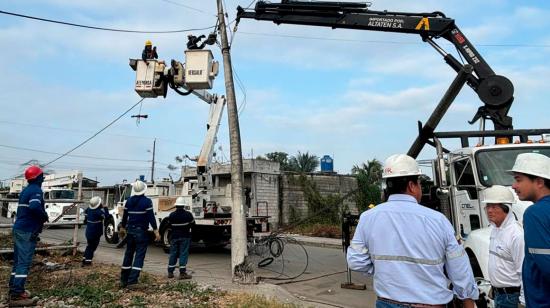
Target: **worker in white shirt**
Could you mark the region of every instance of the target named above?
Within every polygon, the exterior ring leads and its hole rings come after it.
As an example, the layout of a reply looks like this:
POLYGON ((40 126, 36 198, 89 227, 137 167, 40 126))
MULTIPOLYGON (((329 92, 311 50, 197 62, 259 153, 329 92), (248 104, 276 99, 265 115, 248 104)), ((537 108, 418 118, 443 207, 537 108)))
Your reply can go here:
POLYGON ((374 275, 374 288, 377 295, 376 308, 403 307, 442 307, 452 301, 455 294, 463 303, 465 308, 471 308, 475 306, 474 300, 478 299, 479 293, 468 258, 462 246, 458 243, 449 220, 442 214, 419 204, 422 194, 419 177, 422 173, 413 157, 402 154, 389 156, 385 163, 383 173, 389 197, 387 201, 361 214, 353 239, 347 253, 348 266, 353 270, 362 272, 368 275, 374 275), (452 291, 448 286, 449 279, 453 286, 452 291))
POLYGON ((524 304, 523 296, 520 297, 522 274, 522 267, 524 256, 524 238, 523 229, 515 217, 511 208, 515 200, 513 193, 509 188, 499 185, 495 185, 483 191, 485 208, 492 227, 490 239, 488 270, 489 277, 492 287, 495 308, 516 308, 520 302, 524 304))

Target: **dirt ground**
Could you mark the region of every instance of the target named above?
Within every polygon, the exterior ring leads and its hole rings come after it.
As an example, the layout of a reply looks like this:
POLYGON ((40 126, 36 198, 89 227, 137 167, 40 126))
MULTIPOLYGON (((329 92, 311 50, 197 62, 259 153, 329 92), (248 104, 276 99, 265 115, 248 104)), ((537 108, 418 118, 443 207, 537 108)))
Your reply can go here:
MULTIPOLYGON (((26 286, 33 296, 39 297, 38 306, 45 307, 298 307, 291 304, 283 304, 267 298, 238 292, 228 292, 210 286, 200 285, 195 282, 187 280, 183 281, 153 275, 144 272, 140 277, 140 283, 142 290, 119 289, 119 281, 120 267, 111 265, 99 264, 84 268, 80 267, 81 255, 73 256, 71 250, 61 251, 38 252, 35 256, 26 286)), ((7 305, 8 288, 7 284, 11 271, 12 264, 10 255, 2 255, 0 259, 0 279, 4 281, 0 285, 0 308, 7 305)), ((0 234, 0 247, 8 247, 11 242, 9 236, 0 234)))

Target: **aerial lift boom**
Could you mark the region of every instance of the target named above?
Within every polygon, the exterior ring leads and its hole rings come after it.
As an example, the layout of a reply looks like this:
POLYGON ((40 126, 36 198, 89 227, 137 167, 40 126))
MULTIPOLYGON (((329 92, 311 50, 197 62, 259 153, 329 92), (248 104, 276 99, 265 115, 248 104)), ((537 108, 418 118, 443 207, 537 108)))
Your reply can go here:
POLYGON ((478 95, 485 105, 480 107, 470 123, 474 123, 480 118, 493 120, 495 130, 513 129, 512 118, 507 115, 513 100, 514 87, 509 79, 495 73, 458 27, 453 19, 446 17, 442 12, 422 13, 413 13, 369 10, 369 3, 344 2, 298 1, 284 0, 280 3, 271 3, 264 1, 258 1, 253 11, 238 7, 237 20, 244 18, 272 21, 277 24, 292 24, 364 30, 417 34, 443 56, 445 61, 458 73, 463 69, 464 65, 453 56, 442 49, 433 39, 443 38, 452 43, 461 55, 473 69, 472 73, 467 76, 466 82, 478 95))

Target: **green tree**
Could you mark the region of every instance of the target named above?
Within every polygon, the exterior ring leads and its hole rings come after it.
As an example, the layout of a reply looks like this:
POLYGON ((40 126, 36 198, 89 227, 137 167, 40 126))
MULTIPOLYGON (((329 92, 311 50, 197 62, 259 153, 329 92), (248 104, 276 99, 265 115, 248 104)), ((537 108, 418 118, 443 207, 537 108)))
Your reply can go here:
POLYGON ((381 191, 380 184, 382 172, 382 166, 381 162, 375 159, 373 159, 363 163, 359 166, 355 165, 352 169, 352 174, 357 178, 358 189, 355 197, 356 205, 360 213, 367 209, 369 204, 379 204, 381 201, 381 191))
POLYGON ((301 153, 299 150, 297 155, 293 156, 289 159, 289 164, 290 170, 302 173, 309 173, 314 172, 319 165, 319 158, 315 155, 308 153, 310 152, 301 153))
POLYGON ((280 166, 280 169, 285 171, 289 170, 289 167, 288 154, 284 152, 280 152, 274 151, 276 152, 270 152, 265 155, 268 160, 276 162, 279 162, 280 166))

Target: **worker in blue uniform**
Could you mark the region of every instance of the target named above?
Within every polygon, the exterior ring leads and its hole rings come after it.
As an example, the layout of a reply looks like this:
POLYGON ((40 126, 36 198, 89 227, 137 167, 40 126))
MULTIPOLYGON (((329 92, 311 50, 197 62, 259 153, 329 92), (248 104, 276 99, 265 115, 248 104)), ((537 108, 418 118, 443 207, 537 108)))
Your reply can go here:
POLYGON ((195 222, 192 214, 186 210, 187 205, 184 197, 178 197, 175 204, 176 210, 169 215, 168 220, 171 228, 170 243, 170 254, 168 266, 168 278, 174 278, 174 272, 179 258, 179 267, 180 279, 192 279, 191 275, 187 273, 186 267, 188 260, 190 243, 191 241, 191 232, 195 222))
POLYGON ((13 266, 9 282, 10 304, 28 304, 33 301, 30 296, 29 292, 25 290, 25 285, 36 247, 44 223, 48 221, 48 214, 45 212, 43 194, 41 187, 44 178, 43 171, 37 166, 31 166, 25 170, 25 178, 29 185, 20 193, 15 222, 13 228, 14 254, 13 259, 13 266))
POLYGON ((522 277, 526 308, 535 307, 539 308, 550 307, 550 157, 537 153, 524 153, 517 156, 514 166, 510 171, 514 177, 514 182, 512 186, 521 201, 530 201, 534 203, 524 213, 523 219, 525 250, 525 255, 523 264, 522 277))
POLYGON ((130 289, 139 288, 138 279, 143 266, 149 240, 148 231, 149 225, 153 228, 155 236, 155 241, 160 241, 160 236, 155 219, 152 201, 144 195, 147 190, 147 185, 143 182, 139 180, 132 184, 132 196, 126 201, 120 230, 120 237, 127 236, 127 242, 126 249, 121 270, 121 287, 130 289))
POLYGON ((395 307, 427 307, 442 308, 453 300, 453 294, 463 301, 464 307, 473 308, 479 293, 467 255, 457 240, 449 220, 442 214, 419 204, 422 194, 419 177, 422 173, 417 163, 412 157, 402 154, 389 156, 385 162, 383 173, 389 197, 387 201, 361 214, 353 239, 347 253, 348 266, 352 269, 373 277, 374 289, 377 295, 376 308, 395 307), (448 287, 449 280, 453 286, 452 290, 448 287))
POLYGON ((102 201, 100 197, 96 196, 90 199, 89 203, 89 207, 85 210, 84 214, 86 218, 86 231, 85 233, 87 241, 87 245, 84 254, 82 262, 82 266, 88 266, 92 265, 92 261, 94 253, 98 246, 103 233, 104 227, 103 223, 106 217, 108 217, 108 212, 106 208, 102 206, 102 201))

